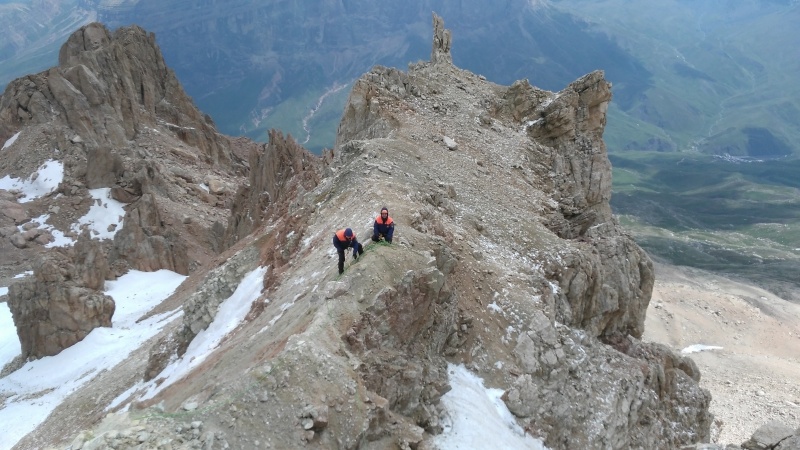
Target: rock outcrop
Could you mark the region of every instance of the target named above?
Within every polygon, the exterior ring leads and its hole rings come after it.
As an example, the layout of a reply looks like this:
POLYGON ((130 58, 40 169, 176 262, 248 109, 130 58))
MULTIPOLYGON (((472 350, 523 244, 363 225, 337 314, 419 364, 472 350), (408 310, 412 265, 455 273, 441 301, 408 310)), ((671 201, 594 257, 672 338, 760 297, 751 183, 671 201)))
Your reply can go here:
POLYGON ((779 421, 770 421, 759 427, 748 440, 739 445, 727 444, 729 445, 707 444, 705 443, 682 447, 682 450, 793 450, 800 449, 800 427, 796 428, 788 425, 779 421))
MULTIPOLYGON (((3 228, 3 245, 24 251, 17 262, 32 261, 54 243, 56 230, 73 242, 81 232, 73 224, 97 204, 91 190, 108 187, 109 197, 126 205, 123 219, 113 229, 92 231, 91 235, 114 231, 113 238, 98 239, 95 262, 102 260, 107 267, 97 267, 90 281, 68 277, 50 281, 54 285, 72 283, 88 291, 66 295, 56 291, 74 291, 73 287, 12 289, 9 293, 20 330, 35 316, 40 322, 30 334, 45 336, 51 316, 27 313, 25 303, 43 302, 52 307, 61 300, 68 302, 60 309, 75 312, 78 299, 102 297, 104 279, 112 279, 130 269, 149 271, 165 269, 187 275, 224 248, 224 227, 232 199, 246 169, 242 156, 258 146, 254 142, 235 140, 217 133, 210 118, 199 112, 164 61, 154 36, 135 26, 117 29, 112 35, 102 24, 92 23, 75 32, 61 48, 58 67, 12 81, 0 99, 0 141, 17 134, 13 145, 4 150, 0 171, 21 178, 28 177, 49 160, 58 160, 63 166, 63 181, 47 196, 24 204, 15 202, 17 194, 4 193, 1 201, 5 203, 3 218, 20 229, 3 228), (48 214, 31 221, 45 209, 48 214)), ((103 320, 84 320, 80 313, 72 319, 81 325, 69 325, 70 337, 26 338, 25 355, 30 358, 51 355, 81 339, 95 326, 109 326, 112 310, 98 302, 103 320)), ((84 244, 75 244, 71 264, 82 265, 84 244)))
POLYGON ((748 450, 765 450, 769 449, 780 450, 787 450, 800 449, 800 428, 794 428, 780 422, 769 422, 760 427, 756 431, 747 442, 742 443, 742 448, 748 450))
MULTIPOLYGON (((218 135, 208 117, 201 114, 183 90, 175 75, 166 65, 153 35, 136 26, 120 28, 113 35, 100 23, 92 23, 75 32, 62 47, 59 53, 59 66, 43 73, 14 80, 6 89, 0 104, 0 140, 5 140, 24 126, 49 123, 56 118, 58 122, 66 125, 80 138, 82 147, 96 153, 99 158, 88 162, 95 167, 106 171, 115 167, 114 160, 137 136, 148 128, 165 127, 171 130, 179 139, 197 150, 209 162, 226 166, 234 162, 226 139, 218 135)), ((105 174, 97 174, 90 178, 102 182, 105 174)))
POLYGON ((165 213, 160 210, 156 195, 149 193, 141 196, 128 210, 124 219, 125 226, 115 236, 111 256, 112 261, 125 260, 128 266, 135 270, 150 271, 165 269, 184 274, 189 274, 189 266, 188 253, 185 241, 179 237, 173 228, 171 221, 164 218, 165 213))
POLYGON ((248 184, 240 186, 234 200, 224 242, 229 246, 258 228, 265 221, 274 216, 280 216, 288 207, 288 203, 294 202, 318 184, 321 176, 322 161, 296 143, 291 136, 284 137, 280 131, 271 130, 268 143, 251 152, 249 163, 250 168, 248 184))
POLYGON ((452 38, 450 30, 444 29, 444 22, 441 17, 434 15, 433 22, 433 43, 430 61, 432 64, 443 63, 448 63, 452 64, 452 57, 450 53, 450 50, 452 38))
POLYGON ((23 358, 39 358, 53 355, 83 339, 96 327, 110 327, 115 305, 113 299, 101 292, 108 268, 101 245, 84 235, 72 249, 51 252, 45 255, 35 264, 32 277, 20 281, 10 286, 8 305, 11 311, 20 341, 23 358))
MULTIPOLYGON (((206 136, 201 120, 191 133, 163 124, 158 133, 122 126, 82 132, 82 142, 97 142, 96 167, 92 184, 114 183, 115 198, 129 200, 123 228, 108 246, 109 278, 126 268, 186 270, 191 277, 168 301, 185 314, 154 341, 147 362, 136 361, 142 383, 114 393, 114 409, 180 411, 188 429, 165 416, 150 423, 154 433, 206 448, 249 448, 267 444, 273 448, 431 448, 433 436, 447 431, 448 414, 440 399, 450 390, 448 364, 462 364, 505 394, 501 397, 521 427, 551 448, 676 448, 710 440, 709 393, 698 386, 700 374, 692 361, 661 346, 639 342, 653 285, 653 267, 648 257, 620 227, 610 211, 610 166, 602 139, 611 87, 600 72, 591 73, 554 94, 522 81, 501 87, 451 64, 451 35, 435 15, 432 60, 411 65, 407 72, 378 66, 354 83, 332 152, 317 158, 277 130, 264 145, 234 142, 212 134, 208 143, 193 145, 206 136), (258 273, 262 289, 251 301, 245 319, 204 355, 205 359, 180 381, 168 381, 169 367, 214 320, 243 278, 258 273), (339 277, 331 239, 334 230, 350 226, 367 248, 339 277), (393 244, 370 243, 372 221, 382 205, 388 207, 397 225, 393 244), (249 153, 248 178, 237 178, 236 155, 249 153), (181 241, 182 233, 195 226, 193 202, 200 211, 200 226, 181 241), (128 145, 139 133, 151 140, 128 145), (221 253, 200 261, 202 250, 221 253), (230 208, 224 220, 214 211, 230 208), (208 192, 193 187, 201 179, 208 192), (166 129, 176 135, 159 140, 166 129)), ((76 100, 93 113, 68 119, 64 128, 98 129, 93 107, 106 104, 108 86, 82 68, 110 63, 102 49, 127 49, 96 25, 74 35, 62 51, 62 65, 74 64, 59 89, 83 92, 76 100)), ((137 74, 162 73, 161 87, 122 89, 127 97, 101 108, 126 123, 159 125, 145 110, 170 117, 184 128, 192 117, 164 98, 175 92, 167 68, 136 69, 137 74)), ((0 118, 31 127, 43 99, 12 117, 0 118)), ((69 443, 101 445, 113 436, 85 433, 69 443)), ((126 40, 153 42, 135 28, 114 35, 126 40)), ((70 277, 90 286, 99 283, 78 271, 70 277)), ((119 85, 142 87, 136 75, 119 85)), ((23 302, 22 288, 14 287, 10 297, 23 302)), ((15 99, 18 112, 24 99, 13 89, 15 99)), ((71 417, 73 427, 89 426, 71 417)), ((54 413, 50 427, 65 413, 54 413)))

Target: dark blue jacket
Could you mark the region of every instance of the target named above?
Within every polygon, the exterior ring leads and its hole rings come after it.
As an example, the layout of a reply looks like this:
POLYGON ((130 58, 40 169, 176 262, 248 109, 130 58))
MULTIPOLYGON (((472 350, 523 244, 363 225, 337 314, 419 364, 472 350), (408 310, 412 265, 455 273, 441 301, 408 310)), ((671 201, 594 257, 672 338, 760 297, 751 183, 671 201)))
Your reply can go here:
POLYGON ((387 241, 391 241, 393 236, 394 228, 394 222, 391 217, 387 217, 385 223, 380 215, 375 220, 373 228, 373 232, 375 236, 382 235, 387 241))
POLYGON ((353 238, 349 240, 344 237, 344 230, 341 230, 334 234, 332 242, 334 246, 337 250, 343 251, 348 248, 352 247, 354 252, 354 257, 357 252, 359 244, 354 234, 353 238), (339 235, 341 235, 341 241, 339 235))

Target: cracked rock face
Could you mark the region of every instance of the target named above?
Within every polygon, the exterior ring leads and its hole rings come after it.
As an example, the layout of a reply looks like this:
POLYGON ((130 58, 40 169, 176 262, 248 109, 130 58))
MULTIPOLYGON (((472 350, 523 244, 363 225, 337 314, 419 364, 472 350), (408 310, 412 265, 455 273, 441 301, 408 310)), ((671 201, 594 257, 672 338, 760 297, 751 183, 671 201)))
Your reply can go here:
POLYGON ((34 275, 10 286, 8 306, 11 311, 20 341, 23 357, 36 358, 53 355, 83 339, 96 327, 110 327, 115 305, 113 299, 97 290, 102 284, 107 268, 101 246, 85 238, 77 243, 73 253, 51 252, 39 260, 34 267, 34 275))
POLYGON ((113 34, 96 22, 79 29, 62 47, 57 68, 11 81, 0 99, 0 137, 5 141, 15 135, 14 144, 3 150, 0 173, 32 181, 37 169, 55 159, 63 168, 63 179, 51 194, 22 203, 22 192, 2 192, 0 223, 4 264, 0 269, 2 285, 12 284, 12 277, 25 270, 41 270, 36 258, 63 260, 67 275, 47 289, 24 282, 9 291, 9 305, 13 304, 18 328, 25 330, 23 357, 30 358, 52 355, 82 339, 95 326, 110 326, 114 303, 102 294, 104 282, 133 269, 147 271, 165 269, 188 275, 223 248, 224 227, 235 188, 242 179, 243 155, 257 145, 217 134, 210 119, 198 111, 166 65, 152 35, 137 27, 121 28, 113 34), (124 218, 108 229, 90 231, 76 224, 90 209, 106 202, 94 198, 91 191, 108 187, 109 198, 125 204, 124 218), (50 257, 57 232, 74 242, 74 248, 50 257), (113 232, 113 239, 97 238, 97 232, 113 232), (40 312, 60 308, 57 324, 55 315, 40 312))
MULTIPOLYGON (((181 309, 184 314, 107 378, 130 380, 124 387, 102 380, 91 386, 93 398, 113 399, 125 392, 129 414, 115 429, 131 429, 138 413, 179 412, 189 425, 170 419, 148 421, 148 433, 212 448, 247 448, 267 443, 274 448, 429 448, 431 436, 443 432, 447 414, 439 400, 449 389, 447 363, 462 364, 504 393, 503 400, 522 427, 549 447, 675 448, 709 439, 708 392, 699 388, 697 366, 662 347, 640 342, 654 278, 651 260, 618 225, 610 210, 611 170, 602 136, 611 89, 601 72, 590 73, 558 92, 540 90, 525 80, 503 87, 451 65, 453 37, 436 16, 431 61, 410 65, 408 72, 377 66, 354 83, 333 150, 318 158, 276 130, 265 145, 215 135, 211 122, 176 97, 182 91, 145 32, 135 27, 111 34, 95 24, 70 37, 48 84, 42 74, 12 82, 0 105, 0 137, 44 121, 41 111, 71 103, 85 106, 85 114, 60 119, 60 135, 49 139, 69 144, 67 178, 59 193, 74 198, 78 208, 88 186, 113 184, 112 193, 127 204, 123 230, 98 250, 84 247, 85 261, 107 261, 105 275, 90 276, 79 267, 54 277, 44 267, 34 272, 61 287, 69 277, 88 290, 130 268, 174 270, 191 276, 158 311, 181 309), (262 288, 244 318, 188 376, 144 400, 136 382, 164 383, 163 369, 182 356, 194 338, 208 328, 244 276, 262 269, 262 288), (348 253, 345 273, 338 275, 332 233, 348 226, 367 249, 356 261, 348 253), (392 244, 371 242, 373 219, 386 205, 397 226, 392 244), (94 114, 102 110, 122 120, 101 128, 94 114), (108 83, 101 66, 124 78, 120 84, 108 83), (110 66, 114 60, 133 67, 110 66), (111 96, 110 86, 124 87, 111 96)), ((22 445, 60 442, 94 425, 62 408, 22 445)), ((32 284, 10 289, 14 302, 32 304, 43 298, 32 284)), ((15 211, 6 221, 25 220, 26 211, 15 211)), ((63 256, 63 265, 76 264, 74 256, 63 256)), ((23 132, 19 145, 32 142, 23 132)))

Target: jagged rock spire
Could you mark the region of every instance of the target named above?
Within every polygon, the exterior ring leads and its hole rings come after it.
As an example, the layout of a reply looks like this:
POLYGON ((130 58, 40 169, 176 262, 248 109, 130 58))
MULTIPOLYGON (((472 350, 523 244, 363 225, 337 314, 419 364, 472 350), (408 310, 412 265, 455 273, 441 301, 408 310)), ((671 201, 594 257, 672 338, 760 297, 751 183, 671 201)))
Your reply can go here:
POLYGON ((434 30, 433 35, 433 42, 430 62, 434 64, 445 62, 452 65, 452 58, 450 53, 451 41, 451 31, 444 28, 444 20, 435 13, 433 13, 433 26, 434 30))

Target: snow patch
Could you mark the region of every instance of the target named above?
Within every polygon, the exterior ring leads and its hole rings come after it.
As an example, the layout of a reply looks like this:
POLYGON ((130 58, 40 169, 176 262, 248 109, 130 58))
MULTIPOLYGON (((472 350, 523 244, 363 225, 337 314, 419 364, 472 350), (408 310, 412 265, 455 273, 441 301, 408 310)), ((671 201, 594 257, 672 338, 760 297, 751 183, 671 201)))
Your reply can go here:
POLYGON ((21 180, 7 175, 0 179, 0 189, 9 190, 20 190, 24 195, 17 200, 21 203, 26 203, 46 195, 52 192, 56 189, 63 179, 63 165, 60 161, 52 160, 48 160, 39 167, 35 173, 30 176, 27 180, 21 180))
POLYGON ((234 293, 220 305, 217 313, 212 323, 192 340, 183 356, 176 361, 170 364, 152 381, 140 386, 148 390, 139 399, 144 400, 152 398, 165 388, 180 380, 198 366, 211 354, 215 351, 224 337, 242 323, 253 303, 260 296, 263 285, 263 278, 269 267, 259 267, 249 273, 242 279, 234 293), (154 380, 165 380, 158 385, 154 380))
MULTIPOLYGON (((16 328, 14 324, 12 315, 6 301, 0 304, 0 368, 11 362, 14 358, 21 354, 21 346, 16 333, 16 328)), ((5 295, 8 290, 7 286, 0 289, 0 295, 5 295)))
POLYGON ((487 308, 491 311, 498 313, 502 313, 504 311, 503 310, 497 303, 493 302, 491 304, 487 305, 487 308))
POLYGON ((723 348, 719 346, 712 346, 700 344, 695 344, 687 347, 681 350, 681 354, 689 354, 704 351, 719 350, 723 348))
POLYGON ((483 448, 488 449, 514 449, 547 450, 543 442, 530 436, 519 426, 501 398, 504 392, 502 389, 488 389, 484 387, 483 380, 470 372, 462 365, 448 364, 449 379, 452 389, 441 398, 446 414, 443 420, 444 431, 432 439, 435 448, 442 450, 473 449, 483 448))
POLYGON ((21 133, 22 132, 18 132, 15 134, 5 142, 2 148, 3 149, 4 149, 11 146, 17 140, 21 133))
MULTIPOLYGON (((55 355, 28 362, 24 366, 0 380, 0 396, 7 397, 0 409, 0 448, 10 448, 45 420, 63 400, 91 380, 101 371, 116 365, 175 318, 181 315, 180 311, 156 315, 136 323, 142 314, 168 297, 186 277, 176 273, 162 270, 157 272, 147 272, 131 271, 114 281, 106 282, 106 293, 115 299, 116 307, 112 327, 96 328, 81 341, 55 355)), ((0 360, 20 354, 19 344, 9 310, 4 303, 0 307, 0 355, 0 360)))
POLYGON ((88 191, 94 200, 92 205, 86 215, 80 218, 78 222, 72 225, 72 231, 80 232, 82 225, 87 225, 90 229, 92 237, 98 239, 113 239, 116 233, 122 229, 125 212, 123 203, 110 198, 110 188, 101 188, 88 191))

